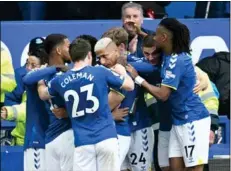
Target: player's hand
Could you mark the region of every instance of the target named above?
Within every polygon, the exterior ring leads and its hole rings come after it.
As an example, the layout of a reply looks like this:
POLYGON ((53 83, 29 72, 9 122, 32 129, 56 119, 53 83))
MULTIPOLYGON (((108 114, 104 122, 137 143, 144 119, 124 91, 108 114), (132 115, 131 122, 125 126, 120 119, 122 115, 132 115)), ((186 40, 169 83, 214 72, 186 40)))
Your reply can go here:
POLYGON ((210 130, 209 143, 210 147, 213 143, 214 145, 215 137, 215 133, 211 130, 210 130))
POLYGON ((202 81, 198 80, 197 81, 195 85, 193 90, 195 94, 196 92, 196 94, 203 90, 205 89, 203 88, 207 85, 205 85, 206 83, 202 81))
POLYGON ((128 115, 129 111, 129 108, 121 108, 120 110, 118 106, 117 108, 115 108, 112 112, 114 120, 119 121, 125 121, 124 117, 128 115))
POLYGON ((208 87, 209 81, 208 75, 201 70, 197 67, 195 67, 196 74, 197 80, 196 84, 194 88, 194 93, 199 93, 199 92, 204 90, 208 87))
POLYGON ((135 53, 137 49, 138 37, 138 35, 135 35, 133 39, 130 41, 129 45, 129 49, 130 53, 135 53))
POLYGON ((2 107, 1 110, 1 119, 5 119, 4 120, 7 118, 8 112, 7 114, 7 109, 4 107, 2 107))
POLYGON ((118 73, 118 74, 123 76, 127 75, 127 73, 125 67, 124 67, 120 64, 116 64, 115 66, 111 68, 112 71, 118 73))
POLYGON ((46 62, 44 65, 41 65, 40 69, 46 68, 48 65, 46 62))
POLYGON ((60 119, 69 117, 68 116, 68 115, 65 108, 54 108, 52 111, 56 117, 56 118, 60 119))
POLYGON ((131 75, 134 80, 138 75, 138 73, 134 67, 129 64, 126 66, 126 69, 131 75))
POLYGON ((59 71, 65 72, 69 70, 68 66, 64 65, 56 65, 56 69, 59 73, 59 71))
POLYGON ((198 80, 196 80, 196 83, 193 90, 195 94, 196 93, 200 93, 198 92, 201 91, 200 85, 200 81, 198 80))

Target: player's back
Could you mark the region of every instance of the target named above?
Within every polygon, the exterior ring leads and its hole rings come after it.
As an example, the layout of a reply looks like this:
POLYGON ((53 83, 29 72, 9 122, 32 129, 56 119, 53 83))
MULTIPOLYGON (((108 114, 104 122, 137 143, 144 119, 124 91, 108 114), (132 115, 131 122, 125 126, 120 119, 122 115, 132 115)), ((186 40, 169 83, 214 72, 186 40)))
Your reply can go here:
POLYGON ((165 66, 172 66, 173 70, 175 68, 173 67, 178 67, 177 72, 173 73, 170 71, 166 70, 166 67, 163 67, 165 71, 162 70, 162 74, 164 71, 165 73, 169 78, 171 77, 173 78, 178 77, 179 82, 176 90, 171 93, 169 100, 172 109, 173 123, 177 125, 191 121, 197 120, 208 116, 208 113, 206 109, 202 103, 198 95, 193 92, 193 89, 195 85, 196 81, 196 75, 192 61, 191 57, 187 54, 183 53, 178 55, 174 55, 170 57, 165 57, 165 66), (177 61, 173 64, 172 61, 177 61))
MULTIPOLYGON (((65 108, 65 104, 64 100, 60 96, 56 96, 56 97, 50 99, 46 101, 44 101, 47 112, 49 116, 49 123, 48 127, 46 131, 46 135, 45 142, 48 143, 52 141, 57 137, 63 133, 71 128, 71 122, 69 118, 65 118, 59 119, 56 117, 52 111, 55 108, 65 108)), ((59 76, 59 73, 57 73, 57 74, 49 76, 49 77, 45 79, 47 86, 54 77, 59 76)))
MULTIPOLYGON (((65 99, 66 107, 67 111, 72 123, 72 127, 74 131, 75 139, 75 146, 95 144, 103 140, 116 137, 116 131, 115 126, 110 109, 108 103, 108 86, 113 88, 113 84, 120 88, 122 86, 123 80, 121 77, 113 75, 110 71, 102 67, 95 67, 87 66, 83 68, 78 70, 71 70, 66 73, 62 76, 57 79, 53 81, 51 87, 54 86, 56 91, 65 99)), ((48 90, 51 92, 53 90, 48 90)))

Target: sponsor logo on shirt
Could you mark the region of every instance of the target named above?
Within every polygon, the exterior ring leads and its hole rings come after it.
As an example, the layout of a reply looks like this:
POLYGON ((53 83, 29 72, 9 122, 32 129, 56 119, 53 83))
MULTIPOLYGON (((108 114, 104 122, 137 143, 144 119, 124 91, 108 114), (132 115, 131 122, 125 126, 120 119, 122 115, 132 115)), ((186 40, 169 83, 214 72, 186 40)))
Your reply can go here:
POLYGON ((173 71, 166 70, 166 71, 165 75, 167 79, 171 78, 175 79, 174 78, 177 76, 171 72, 173 71))

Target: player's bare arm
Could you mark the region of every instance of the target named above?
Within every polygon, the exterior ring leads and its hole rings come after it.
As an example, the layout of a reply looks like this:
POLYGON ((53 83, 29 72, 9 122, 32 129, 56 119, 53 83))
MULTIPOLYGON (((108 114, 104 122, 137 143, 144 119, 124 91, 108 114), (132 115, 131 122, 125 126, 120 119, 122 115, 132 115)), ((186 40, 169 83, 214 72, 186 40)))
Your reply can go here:
POLYGON ((108 95, 108 101, 111 111, 115 109, 117 106, 121 104, 121 103, 125 97, 120 93, 112 89, 111 90, 108 95))
POLYGON ((127 70, 132 76, 135 80, 135 83, 141 86, 141 85, 152 95, 160 100, 165 101, 167 100, 170 95, 171 91, 171 88, 166 86, 157 87, 150 84, 144 79, 140 77, 135 69, 130 65, 126 66, 127 70))
POLYGON ((44 80, 40 80, 38 83, 38 93, 41 100, 47 100, 53 97, 48 93, 48 88, 45 84, 44 80))
POLYGON ((194 93, 198 93, 198 92, 206 89, 207 88, 210 81, 208 76, 207 73, 206 73, 199 68, 200 67, 195 66, 195 70, 197 77, 198 82, 197 83, 194 88, 194 93))
POLYGON ((134 83, 132 79, 127 73, 125 67, 121 66, 123 65, 117 64, 112 68, 112 72, 113 71, 121 75, 122 76, 124 76, 124 81, 122 86, 121 87, 121 88, 126 90, 129 91, 133 91, 134 89, 134 83))

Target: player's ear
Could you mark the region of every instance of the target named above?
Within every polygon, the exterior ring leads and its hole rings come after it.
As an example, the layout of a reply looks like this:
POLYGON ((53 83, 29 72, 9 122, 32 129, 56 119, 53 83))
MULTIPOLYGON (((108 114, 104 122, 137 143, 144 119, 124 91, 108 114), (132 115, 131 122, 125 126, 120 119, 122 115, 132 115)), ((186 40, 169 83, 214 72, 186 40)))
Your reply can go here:
POLYGON ((62 53, 61 49, 58 45, 58 48, 57 46, 55 50, 57 54, 61 55, 62 53))
POLYGON ((168 36, 166 33, 163 33, 162 36, 162 42, 166 41, 168 36))
POLYGON ((92 65, 92 53, 90 52, 88 52, 87 59, 89 65, 92 65))
POLYGON ((89 58, 87 59, 92 59, 92 55, 91 51, 89 51, 87 57, 89 58))
POLYGON ((118 47, 120 51, 124 51, 125 48, 126 50, 125 44, 123 43, 121 43, 118 47))

